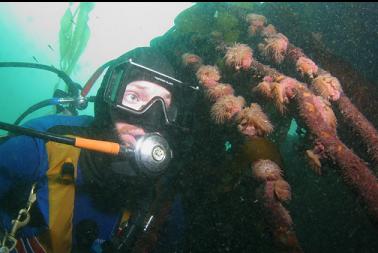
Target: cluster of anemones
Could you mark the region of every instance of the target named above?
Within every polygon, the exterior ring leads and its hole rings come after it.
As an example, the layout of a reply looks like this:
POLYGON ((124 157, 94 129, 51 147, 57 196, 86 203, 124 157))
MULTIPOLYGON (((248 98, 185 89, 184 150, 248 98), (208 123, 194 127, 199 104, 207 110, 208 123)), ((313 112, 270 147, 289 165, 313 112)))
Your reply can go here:
MULTIPOLYGON (((266 18, 264 16, 256 14, 247 14, 247 21, 250 25, 248 32, 251 36, 255 36, 258 32, 260 36, 264 38, 264 43, 260 43, 258 46, 260 53, 266 58, 273 61, 278 64, 283 62, 288 50, 289 42, 286 36, 285 37, 282 33, 278 33, 275 27, 271 24, 265 26, 266 22, 266 18)), ((313 79, 318 70, 318 66, 310 59, 304 56, 302 52, 300 52, 301 54, 296 61, 296 67, 298 72, 303 76, 307 76, 313 79)))
POLYGON ((215 122, 219 124, 225 123, 231 120, 237 113, 241 111, 245 104, 245 100, 241 97, 235 97, 233 88, 229 84, 225 84, 219 83, 221 76, 219 70, 216 66, 202 65, 196 73, 197 78, 204 88, 206 94, 214 103, 211 110, 211 115, 215 122))
MULTIPOLYGON (((293 222, 291 217, 287 209, 281 203, 291 200, 291 187, 282 177, 282 170, 277 164, 270 160, 258 160, 252 164, 252 174, 255 179, 261 183, 261 184, 257 191, 257 196, 262 202, 265 212, 265 218, 269 224, 273 234, 273 236, 278 243, 288 249, 299 249, 300 247, 292 226, 293 222)), ((293 250, 293 252, 301 252, 299 251, 293 250)))
MULTIPOLYGON (((243 97, 234 95, 234 90, 230 84, 220 83, 221 75, 219 70, 216 66, 202 65, 197 70, 196 75, 199 82, 205 90, 205 93, 214 104, 211 109, 211 118, 218 124, 223 124, 234 120, 238 125, 238 130, 247 137, 263 136, 272 132, 273 131, 273 127, 268 118, 263 112, 261 108, 258 104, 253 104, 249 107, 245 107, 245 101, 243 97)), ((247 45, 241 44, 236 44, 232 47, 228 48, 228 51, 225 57, 226 64, 236 69, 248 69, 252 61, 252 50, 247 45)))
MULTIPOLYGON (((378 150, 377 132, 372 125, 357 109, 343 92, 338 80, 320 68, 302 52, 302 50, 289 43, 286 37, 270 28, 263 37, 265 41, 258 46, 263 56, 280 64, 284 60, 296 65, 297 71, 303 76, 307 76, 312 79, 312 89, 318 96, 306 89, 304 84, 300 89, 293 89, 299 108, 299 116, 306 125, 309 133, 318 139, 313 149, 305 151, 315 169, 320 175, 321 158, 329 158, 338 164, 347 184, 358 193, 359 198, 363 200, 374 220, 378 220, 378 188, 377 179, 362 160, 343 144, 338 138, 336 130, 336 118, 330 106, 330 101, 334 101, 343 117, 359 134, 371 153, 378 150)), ((279 85, 277 80, 264 80, 256 89, 262 94, 274 100, 277 106, 282 109, 286 99, 285 95, 291 95, 286 93, 285 85, 279 85)), ((271 210, 270 217, 277 220, 281 216, 279 208, 271 199, 273 187, 271 181, 266 181, 264 191, 266 203, 265 210, 271 210)), ((290 230, 284 223, 282 227, 279 222, 270 224, 276 236, 286 240, 290 238, 290 230)), ((279 74, 266 66, 261 65, 255 60, 251 72, 258 77, 262 75, 274 75, 279 74)), ((264 28, 259 27, 260 36, 264 28)))
POLYGON ((253 36, 259 35, 263 37, 268 37, 272 36, 277 33, 277 32, 274 26, 270 24, 266 26, 264 25, 268 22, 267 21, 266 17, 262 15, 251 13, 246 16, 246 20, 249 25, 248 29, 248 33, 250 37, 255 37, 253 36))
MULTIPOLYGON (((265 76, 262 82, 257 85, 253 90, 258 92, 265 97, 273 101, 277 109, 282 113, 286 111, 286 106, 299 90, 306 90, 307 88, 296 80, 282 75, 275 78, 269 76, 265 76)), ((317 117, 323 122, 312 122, 315 124, 323 124, 327 129, 336 134, 337 121, 334 113, 330 106, 329 102, 321 96, 317 96, 308 90, 302 94, 308 98, 307 101, 299 105, 306 109, 306 113, 317 114, 317 117)), ((306 154, 309 159, 311 167, 314 169, 317 174, 321 174, 320 167, 321 169, 321 158, 324 158, 324 153, 321 144, 318 143, 312 150, 307 150, 306 154)), ((328 76, 318 76, 322 78, 316 78, 312 84, 316 83, 315 87, 319 90, 323 89, 323 96, 328 98, 332 97, 327 88, 332 87, 337 85, 337 79, 333 79, 328 76)))
POLYGON ((320 96, 318 96, 306 89, 305 89, 299 94, 300 102, 298 103, 299 107, 299 113, 302 118, 306 121, 309 128, 316 138, 319 138, 315 142, 314 148, 310 150, 306 150, 306 154, 310 164, 312 168, 317 174, 321 175, 321 159, 328 157, 325 151, 325 145, 320 141, 324 141, 324 139, 334 138, 337 134, 336 130, 337 124, 336 118, 334 113, 330 106, 329 102, 320 96))

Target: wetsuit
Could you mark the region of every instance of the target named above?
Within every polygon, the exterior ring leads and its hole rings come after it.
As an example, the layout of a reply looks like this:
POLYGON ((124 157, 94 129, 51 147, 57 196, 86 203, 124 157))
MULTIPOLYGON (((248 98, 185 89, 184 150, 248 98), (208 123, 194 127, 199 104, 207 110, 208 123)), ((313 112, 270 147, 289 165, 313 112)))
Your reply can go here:
MULTIPOLYGON (((36 182, 37 198, 31 211, 31 220, 27 226, 21 229, 17 234, 18 240, 16 248, 17 252, 71 252, 80 237, 79 232, 84 225, 88 227, 92 234, 87 237, 91 239, 89 252, 101 252, 101 244, 105 241, 109 240, 116 231, 122 219, 128 219, 128 213, 121 211, 106 211, 100 210, 93 205, 92 196, 85 190, 82 169, 79 162, 81 150, 71 146, 43 140, 26 136, 14 136, 0 142, 0 217, 1 221, 0 228, 11 230, 11 219, 15 219, 20 208, 24 208, 32 185, 36 182)), ((67 116, 53 115, 30 121, 23 126, 42 131, 47 131, 52 128, 58 126, 86 127, 90 125, 93 119, 89 116, 67 116)))

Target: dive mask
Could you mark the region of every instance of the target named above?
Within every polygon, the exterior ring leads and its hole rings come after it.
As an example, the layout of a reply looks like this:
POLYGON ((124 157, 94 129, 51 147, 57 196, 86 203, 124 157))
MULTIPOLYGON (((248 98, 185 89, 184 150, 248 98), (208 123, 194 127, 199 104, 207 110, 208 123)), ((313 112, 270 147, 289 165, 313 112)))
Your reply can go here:
POLYGON ((181 81, 137 63, 131 59, 114 64, 110 69, 110 73, 104 93, 104 98, 105 102, 118 109, 121 114, 132 116, 125 119, 129 122, 144 125, 134 121, 139 118, 143 119, 143 123, 155 126, 161 124, 169 125, 175 122, 177 118, 177 112, 180 111, 180 104, 183 100, 184 89, 196 89, 197 91, 198 87, 188 86, 181 81))

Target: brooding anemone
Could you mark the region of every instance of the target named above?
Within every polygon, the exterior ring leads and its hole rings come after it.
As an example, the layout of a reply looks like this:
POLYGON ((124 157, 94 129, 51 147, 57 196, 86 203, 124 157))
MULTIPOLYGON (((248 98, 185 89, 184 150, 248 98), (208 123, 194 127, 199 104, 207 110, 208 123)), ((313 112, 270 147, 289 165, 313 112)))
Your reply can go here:
POLYGON ((231 95, 235 94, 234 93, 234 90, 230 84, 225 84, 219 83, 213 87, 209 88, 206 90, 206 94, 209 98, 213 102, 224 96, 231 95))
POLYGON ((204 65, 200 67, 196 73, 196 75, 199 81, 204 87, 208 88, 213 87, 217 84, 221 77, 220 74, 219 70, 217 67, 208 65, 204 65))
POLYGON ((211 109, 211 116, 216 123, 218 124, 222 124, 227 122, 231 120, 234 115, 241 111, 245 103, 245 102, 244 98, 240 96, 236 97, 232 95, 228 95, 228 96, 221 97, 220 99, 215 102, 211 109))
POLYGON ((253 59, 253 54, 252 50, 248 45, 244 44, 237 43, 233 46, 228 48, 225 57, 226 66, 227 65, 237 70, 241 69, 245 70, 249 69, 252 63, 253 59))
POLYGON ((276 34, 277 34, 276 28, 272 25, 270 23, 269 25, 263 28, 261 32, 261 36, 264 37, 270 37, 276 34))
POLYGON ((283 76, 277 79, 280 81, 272 83, 271 96, 276 107, 282 114, 287 110, 286 105, 287 104, 288 104, 290 99, 292 99, 295 95, 295 89, 297 89, 300 85, 295 79, 283 76))
POLYGON ((272 35, 271 37, 265 38, 265 43, 263 44, 259 44, 259 49, 262 55, 268 59, 272 60, 276 63, 278 64, 284 61, 289 41, 288 40, 283 34, 279 33, 276 34, 272 35))
POLYGON ((250 107, 245 108, 237 114, 236 121, 238 124, 238 130, 245 135, 250 137, 261 136, 265 136, 273 131, 273 127, 271 123, 268 118, 257 103, 251 103, 250 107))
POLYGON ((259 160, 252 164, 252 174, 255 179, 259 181, 274 181, 282 178, 282 171, 278 165, 270 160, 259 160))
POLYGON ((246 20, 250 25, 248 29, 248 32, 250 36, 254 36, 258 33, 262 31, 266 22, 266 20, 265 16, 256 14, 248 14, 246 18, 246 20))
POLYGON ((274 184, 274 192, 277 199, 281 202, 285 202, 291 200, 291 188, 289 184, 284 180, 282 179, 278 179, 274 184))
POLYGON ((333 101, 337 101, 340 97, 342 90, 340 83, 337 78, 332 76, 328 73, 327 73, 320 75, 312 81, 312 87, 315 92, 316 93, 324 98, 324 99, 333 101))
POLYGON ((313 78, 315 74, 316 74, 318 70, 318 66, 310 59, 302 56, 297 60, 296 65, 297 71, 303 76, 307 75, 308 77, 313 78))
POLYGON ((190 67, 196 70, 202 65, 202 59, 198 56, 194 54, 186 53, 182 55, 182 62, 185 67, 190 67))

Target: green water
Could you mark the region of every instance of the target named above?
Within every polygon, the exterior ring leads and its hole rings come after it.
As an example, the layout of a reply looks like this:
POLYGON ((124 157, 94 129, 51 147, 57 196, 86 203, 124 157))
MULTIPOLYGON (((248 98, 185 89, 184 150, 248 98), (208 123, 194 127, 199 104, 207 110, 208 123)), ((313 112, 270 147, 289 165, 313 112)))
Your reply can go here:
MULTIPOLYGON (((193 4, 189 3, 170 4, 166 3, 122 3, 116 4, 96 3, 94 9, 89 12, 88 26, 90 31, 89 39, 77 63, 72 71, 71 78, 76 82, 83 86, 90 76, 99 66, 133 48, 140 46, 148 46, 151 39, 162 34, 172 26, 174 18, 178 13, 193 4), (164 13, 163 19, 159 13, 164 13)), ((69 7, 74 15, 80 4, 59 3, 0 3, 0 34, 2 34, 0 42, 0 61, 15 61, 39 63, 60 68, 60 42, 59 33, 61 29, 61 19, 69 7)), ((28 107, 45 99, 51 98, 58 81, 57 76, 48 72, 36 70, 2 68, 0 72, 1 87, 0 98, 0 120, 10 123, 14 122, 21 113, 25 111, 28 107)), ((25 120, 48 114, 54 113, 54 108, 45 108, 35 112, 25 120)), ((79 113, 93 115, 93 106, 91 103, 86 110, 79 113)), ((98 81, 88 95, 95 95, 99 85, 98 81)), ((57 87, 61 89, 67 89, 61 81, 57 87)), ((72 23, 78 22, 75 18, 72 23)), ((5 132, 0 130, 0 134, 5 132)))

